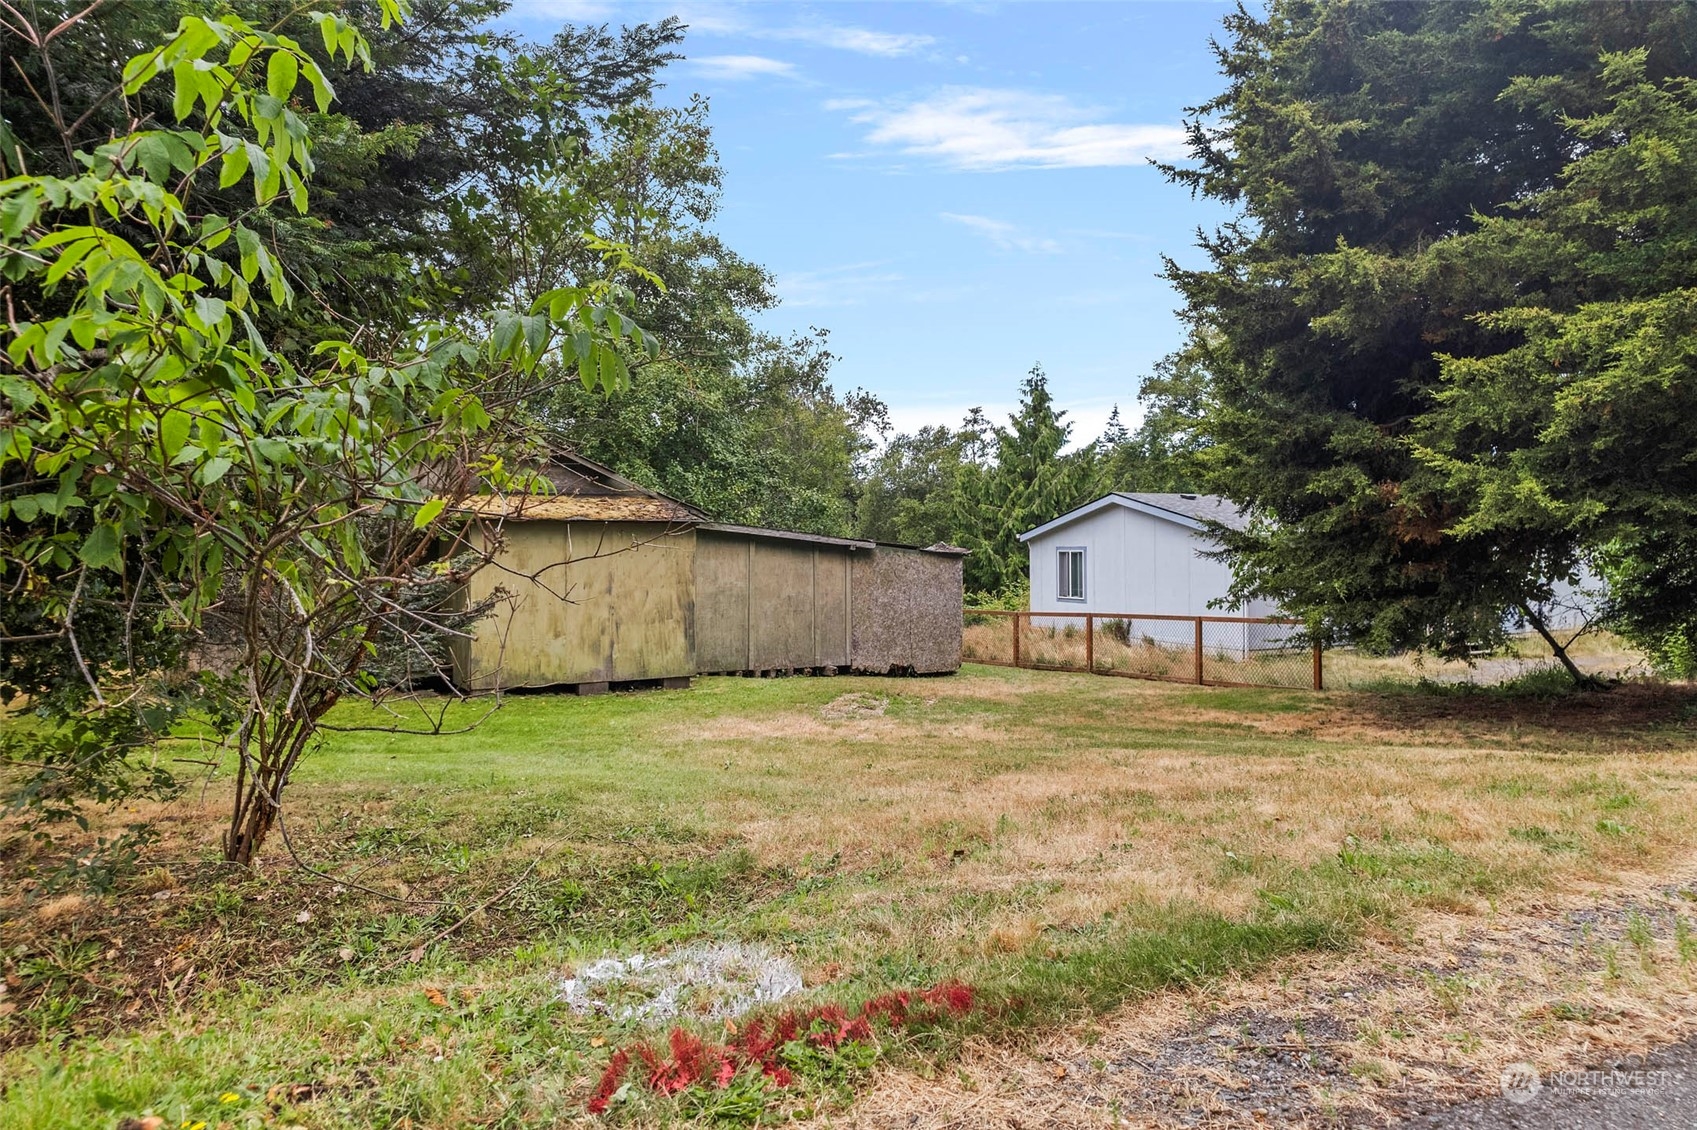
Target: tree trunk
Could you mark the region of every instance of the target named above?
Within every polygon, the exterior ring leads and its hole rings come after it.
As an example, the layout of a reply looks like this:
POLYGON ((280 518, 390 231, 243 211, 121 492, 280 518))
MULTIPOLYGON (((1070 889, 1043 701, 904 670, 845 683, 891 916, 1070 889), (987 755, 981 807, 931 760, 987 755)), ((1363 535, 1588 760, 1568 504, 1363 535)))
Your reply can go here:
POLYGON ((285 775, 279 771, 277 735, 269 719, 260 718, 245 725, 238 739, 238 759, 233 801, 229 824, 223 836, 223 852, 225 860, 251 867, 278 814, 285 775))
POLYGON ((294 768, 316 732, 317 721, 339 700, 340 694, 330 690, 320 694, 310 705, 303 704, 291 714, 263 716, 242 732, 231 820, 223 840, 224 857, 229 861, 251 866, 274 824, 280 819, 283 795, 294 768))
POLYGON ((239 798, 238 809, 224 838, 224 855, 226 860, 250 867, 276 818, 278 806, 256 779, 250 786, 247 796, 239 798))
POLYGON ((1600 689, 1603 685, 1601 680, 1580 670, 1568 654, 1565 646, 1561 645, 1541 618, 1526 603, 1522 602, 1518 607, 1527 621, 1551 649, 1553 654, 1565 669, 1577 687, 1590 690, 1600 689))

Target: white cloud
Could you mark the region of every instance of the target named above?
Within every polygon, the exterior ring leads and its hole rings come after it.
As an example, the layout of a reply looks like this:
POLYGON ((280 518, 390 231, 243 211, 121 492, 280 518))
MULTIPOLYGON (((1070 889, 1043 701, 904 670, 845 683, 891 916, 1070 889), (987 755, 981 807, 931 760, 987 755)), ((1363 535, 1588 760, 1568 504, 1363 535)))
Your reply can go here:
POLYGON ((796 78, 796 67, 790 63, 758 55, 716 55, 691 57, 688 61, 691 66, 710 77, 731 80, 740 80, 761 77, 796 78))
POLYGON ((943 212, 941 218, 960 224, 986 237, 997 247, 1003 250, 1015 250, 1035 254, 1059 254, 1062 250, 1061 245, 1054 240, 1030 235, 1023 232, 1012 223, 978 215, 943 212))
POLYGON ((901 274, 879 269, 885 265, 881 262, 861 262, 813 271, 805 271, 777 274, 773 286, 785 307, 832 307, 860 305, 869 299, 885 295, 905 278, 901 274))
POLYGON ((898 147, 904 153, 932 157, 959 170, 988 171, 1027 167, 1050 168, 1137 165, 1150 158, 1173 158, 1185 155, 1185 131, 1178 125, 1109 123, 1091 120, 1097 115, 1062 96, 1003 89, 952 87, 924 100, 858 109, 851 118, 871 127, 866 139, 873 144, 898 147))
MULTIPOLYGON (((934 37, 922 34, 883 31, 847 25, 813 22, 774 26, 750 18, 750 12, 759 9, 736 6, 687 4, 674 9, 694 34, 738 35, 767 40, 807 43, 811 45, 882 57, 896 57, 913 54, 935 43, 934 37)), ((521 4, 576 3, 597 3, 601 0, 517 0, 521 4)), ((778 10, 776 5, 763 8, 767 12, 778 10)))
POLYGON ((747 22, 735 9, 719 4, 684 4, 674 3, 667 10, 681 19, 687 27, 691 35, 702 34, 739 34, 747 30, 747 22))
MULTIPOLYGON (((829 23, 805 23, 786 26, 763 26, 750 20, 747 14, 735 6, 712 4, 688 4, 671 9, 683 19, 692 34, 737 35, 776 41, 798 42, 862 54, 890 58, 910 55, 936 43, 935 37, 925 34, 893 32, 829 23)), ((515 0, 510 14, 522 19, 556 19, 580 23, 606 21, 619 15, 621 6, 612 0, 515 0)))
POLYGON ((750 33, 766 38, 799 41, 852 52, 883 57, 897 57, 914 53, 934 43, 934 37, 922 34, 894 33, 841 25, 815 24, 755 30, 750 33))

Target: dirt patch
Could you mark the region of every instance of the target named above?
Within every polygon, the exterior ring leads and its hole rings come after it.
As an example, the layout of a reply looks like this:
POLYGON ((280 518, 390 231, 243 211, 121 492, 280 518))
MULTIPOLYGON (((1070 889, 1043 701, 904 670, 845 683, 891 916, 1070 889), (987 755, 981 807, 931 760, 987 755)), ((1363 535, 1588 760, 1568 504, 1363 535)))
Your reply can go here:
POLYGON ((889 704, 889 697, 857 692, 852 692, 837 697, 820 709, 820 717, 830 720, 851 720, 884 717, 889 704))

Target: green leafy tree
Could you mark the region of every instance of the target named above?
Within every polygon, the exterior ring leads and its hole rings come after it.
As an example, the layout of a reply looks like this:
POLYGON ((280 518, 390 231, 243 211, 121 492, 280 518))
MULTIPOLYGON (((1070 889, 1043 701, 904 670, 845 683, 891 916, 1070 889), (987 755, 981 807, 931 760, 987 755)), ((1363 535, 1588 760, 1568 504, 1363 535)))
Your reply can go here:
POLYGON ((642 483, 694 504, 718 520, 835 535, 851 533, 854 501, 863 476, 862 464, 885 412, 881 401, 860 394, 838 395, 826 379, 830 358, 815 335, 762 347, 742 365, 694 364, 665 357, 644 369, 642 381, 626 394, 611 398, 580 387, 563 387, 549 396, 543 415, 567 444, 642 483))
POLYGON ((1587 143, 1574 124, 1608 106, 1612 95, 1598 53, 1643 47, 1647 82, 1691 74, 1697 61, 1697 10, 1690 5, 1364 2, 1341 4, 1278 0, 1263 17, 1242 8, 1228 19, 1218 54, 1228 87, 1190 122, 1193 166, 1168 169, 1177 182, 1239 208, 1241 216, 1201 240, 1212 263, 1201 271, 1167 265, 1192 328, 1191 359, 1207 376, 1203 395, 1171 402, 1205 449, 1206 486, 1248 506, 1253 522, 1226 539, 1237 570, 1239 596, 1266 595, 1323 630, 1375 647, 1422 647, 1453 655, 1501 637, 1506 611, 1519 608, 1532 616, 1588 549, 1582 527, 1544 522, 1478 522, 1473 492, 1423 455, 1425 416, 1440 402, 1447 370, 1515 347, 1525 328, 1494 317, 1507 288, 1542 289, 1540 279, 1479 272, 1439 250, 1549 188, 1587 143), (1534 88, 1556 116, 1519 95, 1534 88))
MULTIPOLYGON (((683 33, 675 18, 611 33, 604 27, 570 27, 536 45, 492 28, 509 7, 505 0, 417 0, 405 25, 385 22, 383 5, 364 0, 336 5, 373 65, 341 71, 333 105, 294 108, 313 135, 313 190, 306 213, 289 208, 255 209, 247 221, 287 263, 291 283, 303 301, 251 313, 272 348, 293 352, 359 327, 403 325, 426 309, 436 316, 474 315, 500 303, 487 286, 491 276, 481 255, 449 238, 475 188, 548 173, 590 133, 594 117, 650 95, 683 33)), ((182 16, 204 8, 190 0, 152 0, 87 6, 63 0, 42 0, 31 7, 43 28, 81 14, 44 55, 6 30, 8 77, 0 101, 29 172, 65 174, 75 170, 72 155, 126 131, 131 120, 172 120, 172 91, 159 83, 121 99, 100 97, 118 82, 127 53, 167 38, 182 16), (30 92, 50 90, 50 77, 62 92, 61 105, 76 108, 61 121, 35 109, 30 92)), ((220 7, 256 26, 287 36, 324 69, 334 51, 318 33, 311 7, 279 0, 230 0, 220 7)), ((196 189, 208 211, 232 216, 253 205, 245 185, 209 183, 196 189)), ((599 272, 599 261, 591 251, 584 278, 599 272)), ((1 154, 10 172, 26 171, 1 154)), ((540 288, 504 299, 517 303, 540 288)))
MULTIPOLYGON (((415 599, 483 564, 486 545, 455 516, 471 493, 534 486, 516 470, 528 453, 522 405, 567 371, 608 391, 628 384, 627 354, 654 352, 655 343, 628 314, 630 292, 613 279, 641 275, 625 254, 605 245, 606 276, 543 292, 520 308, 495 309, 464 326, 420 317, 288 351, 271 348, 260 325, 293 301, 289 260, 249 219, 281 206, 309 215, 314 113, 325 114, 335 98, 328 73, 298 39, 230 15, 185 14, 164 41, 123 62, 117 84, 56 85, 53 54, 90 28, 88 11, 44 28, 8 10, 6 32, 40 56, 45 83, 31 112, 48 117, 72 163, 60 173, 20 171, 0 182, 0 300, 10 331, 0 383, 0 580, 7 589, 5 636, 19 601, 32 603, 28 636, 58 642, 97 711, 122 710, 157 697, 157 676, 110 647, 92 656, 83 646, 84 602, 104 597, 107 618, 188 634, 215 616, 230 626, 237 697, 228 703, 235 770, 225 856, 250 863, 279 817, 289 777, 314 744, 321 718, 342 696, 371 689, 370 662, 386 643, 416 644, 449 610, 415 599), (122 103, 124 125, 98 146, 76 148, 73 128, 106 99, 122 103), (221 215, 201 187, 245 192, 245 210, 221 215), (160 123, 158 86, 168 86, 170 127, 160 123)), ((344 16, 319 14, 314 29, 326 51, 349 65, 370 60, 365 38, 344 16)), ((8 104, 5 145, 18 160, 17 109, 8 104)), ((381 0, 382 24, 400 19, 398 0, 381 0)), ((75 741, 49 751, 77 757, 75 741)))
POLYGON ((1195 492, 1202 489, 1206 445, 1191 423, 1203 411, 1199 398, 1205 394, 1206 378, 1189 353, 1181 352, 1160 361, 1154 374, 1144 379, 1139 395, 1148 409, 1135 432, 1122 424, 1117 405, 1096 445, 1098 456, 1096 493, 1121 492, 1195 492))
POLYGON ((719 208, 721 177, 703 100, 680 107, 660 107, 641 101, 593 119, 581 143, 547 183, 529 177, 488 220, 500 233, 471 241, 491 248, 488 276, 522 278, 522 286, 551 285, 593 265, 592 250, 568 220, 574 216, 599 238, 628 246, 654 276, 634 283, 637 316, 663 346, 636 393, 612 399, 579 387, 562 387, 536 406, 565 443, 641 482, 692 503, 720 520, 830 534, 850 533, 857 493, 874 437, 887 429, 884 405, 864 391, 837 392, 829 382, 830 355, 823 330, 786 339, 755 330, 750 315, 776 306, 769 273, 729 250, 709 227, 719 208))
POLYGON ((872 460, 857 504, 856 527, 860 537, 924 546, 957 538, 955 494, 963 469, 968 432, 958 433, 944 426, 929 426, 911 434, 896 435, 872 460))

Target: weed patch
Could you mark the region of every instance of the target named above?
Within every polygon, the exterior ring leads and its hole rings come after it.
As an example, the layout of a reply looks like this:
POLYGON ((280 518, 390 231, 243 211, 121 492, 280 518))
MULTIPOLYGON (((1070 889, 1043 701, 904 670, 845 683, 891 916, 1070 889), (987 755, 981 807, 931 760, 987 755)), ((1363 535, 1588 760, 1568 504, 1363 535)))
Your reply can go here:
MULTIPOLYGON (((729 1091, 740 1078, 745 1082, 732 1109, 736 1112, 763 1112, 766 1090, 788 1088, 800 1078, 840 1089, 864 1074, 877 1059, 877 1035, 921 1031, 967 1015, 974 1009, 976 992, 964 983, 946 982, 922 991, 894 990, 869 999, 853 1012, 835 1003, 750 1018, 741 1027, 726 1025, 731 1037, 724 1043, 713 1043, 681 1027, 671 1029, 664 1052, 645 1042, 618 1049, 611 1057, 586 1107, 598 1115, 631 1094, 625 1078, 636 1067, 639 1081, 658 1096, 676 1096, 692 1091, 729 1091), (763 1100, 755 1110, 754 1098, 763 1100)), ((687 1106, 696 1110, 723 1108, 697 1094, 687 1106)))

